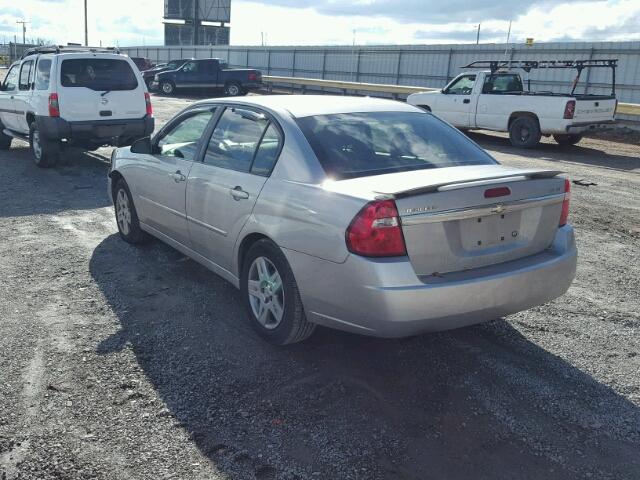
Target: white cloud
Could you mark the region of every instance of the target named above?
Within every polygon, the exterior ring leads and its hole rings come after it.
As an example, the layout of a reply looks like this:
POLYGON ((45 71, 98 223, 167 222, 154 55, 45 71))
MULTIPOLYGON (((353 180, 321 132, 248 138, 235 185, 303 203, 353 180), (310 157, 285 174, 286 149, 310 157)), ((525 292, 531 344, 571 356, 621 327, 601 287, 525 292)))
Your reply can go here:
MULTIPOLYGON (((373 0, 357 0, 328 3, 333 8, 340 7, 341 14, 328 15, 313 7, 298 7, 274 6, 272 2, 232 0, 231 42, 237 45, 256 45, 261 43, 261 32, 265 32, 267 43, 271 45, 298 45, 351 44, 354 30, 357 44, 397 44, 470 42, 475 41, 476 22, 450 21, 438 14, 430 16, 420 11, 420 21, 406 20, 410 15, 390 17, 370 14, 373 0)), ((545 0, 530 0, 531 8, 513 19, 512 37, 516 42, 532 36, 537 42, 561 39, 590 40, 640 40, 640 31, 637 27, 637 21, 640 17, 640 2, 636 0, 595 0, 551 5, 545 0)), ((120 45, 157 45, 163 43, 163 2, 159 0, 89 0, 89 44, 120 45)), ((23 18, 32 23, 27 25, 27 38, 42 38, 57 43, 84 42, 83 0, 22 0, 14 5, 0 8, 0 41, 13 40, 14 34, 21 41, 21 27, 14 22, 23 18)), ((482 21, 481 42, 504 42, 508 21, 491 17, 499 0, 475 0, 484 7, 468 13, 474 17, 490 16, 482 21)), ((393 0, 398 9, 406 8, 401 5, 417 5, 423 0, 393 0)), ((319 5, 323 2, 278 0, 279 3, 319 5)))

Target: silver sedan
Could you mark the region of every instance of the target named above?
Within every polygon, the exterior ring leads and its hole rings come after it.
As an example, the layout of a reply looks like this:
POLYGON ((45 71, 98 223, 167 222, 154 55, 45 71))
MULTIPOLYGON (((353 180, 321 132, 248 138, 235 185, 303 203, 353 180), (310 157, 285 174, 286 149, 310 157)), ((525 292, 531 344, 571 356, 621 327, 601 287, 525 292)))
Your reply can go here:
POLYGON ((281 345, 304 340, 319 325, 375 336, 398 337, 478 323, 542 304, 563 294, 574 279, 577 255, 572 226, 568 225, 569 182, 556 171, 505 168, 464 135, 431 114, 406 104, 382 99, 295 95, 205 100, 189 106, 164 126, 154 137, 114 151, 108 182, 122 239, 135 244, 155 236, 239 287, 252 325, 268 341, 281 345))

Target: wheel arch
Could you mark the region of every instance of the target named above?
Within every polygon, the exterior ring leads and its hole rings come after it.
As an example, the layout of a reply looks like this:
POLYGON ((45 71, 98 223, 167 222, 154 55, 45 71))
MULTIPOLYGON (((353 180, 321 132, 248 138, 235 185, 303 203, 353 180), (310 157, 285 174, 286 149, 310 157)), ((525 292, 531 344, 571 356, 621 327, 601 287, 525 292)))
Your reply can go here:
POLYGON ((517 111, 510 114, 507 127, 510 128, 512 123, 518 118, 523 117, 528 117, 534 119, 537 123, 539 128, 540 126, 540 122, 538 117, 535 113, 528 111, 517 111))
POLYGON ((266 239, 274 242, 269 236, 263 233, 259 232, 251 232, 244 236, 238 245, 237 252, 237 266, 238 278, 240 278, 242 271, 244 259, 246 258, 246 255, 252 245, 261 240, 266 239))

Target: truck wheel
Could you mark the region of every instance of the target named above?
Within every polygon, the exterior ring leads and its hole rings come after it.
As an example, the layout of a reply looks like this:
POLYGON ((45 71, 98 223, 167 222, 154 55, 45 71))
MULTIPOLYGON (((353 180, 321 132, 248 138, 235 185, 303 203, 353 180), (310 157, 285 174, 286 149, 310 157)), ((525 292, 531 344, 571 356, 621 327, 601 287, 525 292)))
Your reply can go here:
POLYGON ((226 96, 237 96, 241 95, 242 91, 241 87, 238 83, 234 82, 230 82, 225 85, 224 92, 226 96))
POLYGON ((509 136, 511 144, 514 146, 522 148, 531 148, 535 146, 539 143, 541 136, 540 128, 536 119, 529 116, 522 116, 513 120, 509 128, 509 136))
POLYGON ((42 137, 35 121, 30 125, 29 142, 34 159, 35 164, 39 167, 44 168, 48 168, 54 166, 57 162, 60 155, 60 147, 58 143, 53 141, 47 140, 42 137))
POLYGON ((174 90, 175 90, 175 86, 172 82, 168 81, 163 81, 160 85, 160 89, 164 94, 169 95, 173 94, 174 90))
POLYGON ((583 134, 554 134, 553 137, 556 142, 562 146, 568 146, 577 144, 583 138, 583 134))
POLYGON ((147 85, 147 89, 150 90, 151 90, 151 87, 154 80, 153 78, 149 78, 145 80, 145 84, 147 85))

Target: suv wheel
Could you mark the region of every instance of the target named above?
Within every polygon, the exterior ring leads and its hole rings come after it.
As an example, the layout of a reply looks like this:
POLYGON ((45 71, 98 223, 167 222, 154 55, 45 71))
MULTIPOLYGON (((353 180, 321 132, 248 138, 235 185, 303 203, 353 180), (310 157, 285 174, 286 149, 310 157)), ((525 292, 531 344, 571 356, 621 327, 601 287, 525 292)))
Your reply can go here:
POLYGON ((130 191, 125 181, 122 178, 117 181, 113 191, 113 197, 116 219, 119 232, 121 236, 127 243, 138 244, 146 242, 149 238, 148 234, 141 229, 137 214, 130 191))
POLYGON ((233 82, 229 83, 228 82, 225 86, 224 92, 226 96, 238 96, 242 94, 242 90, 241 86, 237 83, 233 82))
POLYGON ((160 85, 160 89, 163 93, 167 95, 171 95, 174 91, 175 90, 175 86, 172 82, 168 81, 163 81, 160 85))
POLYGON ((522 116, 514 119, 509 128, 509 137, 512 145, 517 147, 526 148, 531 148, 535 146, 539 143, 541 136, 540 128, 536 119, 530 116, 522 116))
POLYGON ((263 239, 253 244, 247 253, 243 263, 241 279, 241 295, 252 326, 260 336, 269 342, 276 345, 284 345, 299 342, 309 337, 315 329, 315 324, 308 322, 306 318, 296 282, 288 262, 279 247, 269 240, 263 239))
POLYGON ((47 140, 41 136, 41 134, 35 121, 30 125, 29 142, 35 164, 39 167, 46 168, 54 166, 57 162, 60 155, 60 147, 58 143, 54 141, 47 140))

